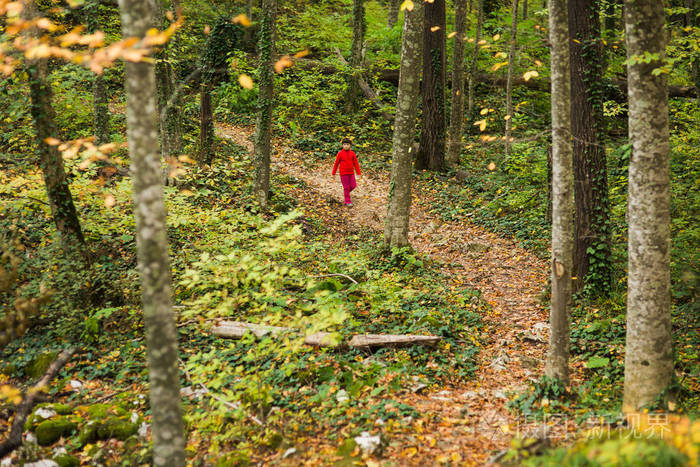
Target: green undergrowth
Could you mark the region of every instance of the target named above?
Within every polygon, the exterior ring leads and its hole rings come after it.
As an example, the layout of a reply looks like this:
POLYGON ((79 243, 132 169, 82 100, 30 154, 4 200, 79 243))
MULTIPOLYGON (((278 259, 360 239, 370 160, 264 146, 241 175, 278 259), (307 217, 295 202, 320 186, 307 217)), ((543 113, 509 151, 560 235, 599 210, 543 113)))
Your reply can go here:
MULTIPOLYGON (((300 183, 288 177, 273 181, 270 212, 261 214, 253 204, 250 189, 252 169, 248 154, 238 146, 222 140, 217 161, 212 167, 188 167, 176 186, 165 187, 174 293, 181 340, 182 386, 196 392, 185 395, 185 418, 190 437, 189 454, 197 462, 211 461, 221 452, 233 452, 245 459, 257 459, 294 445, 296 439, 319 436, 331 444, 368 430, 380 431, 424 415, 401 401, 402 395, 421 388, 463 382, 474 375, 480 335, 480 315, 486 310, 479 293, 442 274, 441 266, 408 250, 384 251, 379 234, 364 230, 331 244, 325 239, 323 213, 303 214, 284 187, 300 183), (341 343, 358 334, 426 334, 443 337, 435 347, 410 346, 399 349, 318 348, 303 345, 304 335, 320 331, 329 332, 329 342, 341 343), (296 328, 298 333, 234 340, 212 337, 210 328, 217 318, 296 328), (204 385, 216 398, 197 392, 204 385)), ((56 394, 72 380, 92 383, 94 398, 117 392, 119 401, 148 419, 147 402, 142 398, 147 379, 143 322, 139 306, 130 178, 117 178, 102 186, 95 185, 89 172, 74 171, 72 186, 90 249, 107 254, 97 265, 110 265, 106 276, 120 301, 108 300, 97 308, 69 294, 72 281, 90 281, 87 272, 75 270, 61 255, 41 190, 36 187, 37 172, 22 175, 28 180, 0 199, 4 215, 1 221, 12 227, 4 240, 20 239, 22 293, 31 294, 42 282, 58 292, 25 337, 9 344, 2 353, 4 376, 15 382, 28 381, 33 367, 71 342, 79 344, 79 354, 63 369, 50 392, 56 394), (115 206, 108 209, 103 200, 109 194, 115 197, 115 206)), ((91 398, 77 392, 64 399, 72 406, 89 403, 91 398)), ((82 423, 74 420, 63 436, 73 439, 80 435, 82 423)), ((147 448, 145 441, 139 438, 137 452, 147 448)), ((9 181, 20 174, 4 173, 9 181)))

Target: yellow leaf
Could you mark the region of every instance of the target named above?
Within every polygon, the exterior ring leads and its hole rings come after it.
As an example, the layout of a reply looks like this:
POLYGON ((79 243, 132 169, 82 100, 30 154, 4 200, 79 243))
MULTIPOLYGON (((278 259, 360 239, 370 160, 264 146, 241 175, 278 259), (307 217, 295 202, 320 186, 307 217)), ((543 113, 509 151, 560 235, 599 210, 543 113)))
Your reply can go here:
POLYGON ((496 71, 502 67, 507 65, 507 62, 500 62, 493 65, 493 67, 491 69, 492 71, 496 71))
POLYGON ((537 67, 541 67, 543 65, 541 61, 537 60, 535 60, 535 64, 537 67))
POLYGON ((478 43, 478 45, 482 45, 486 44, 486 41, 482 39, 482 41, 481 39, 478 43))
POLYGON ((454 30, 453 32, 449 33, 447 37, 450 38, 452 38, 457 34, 454 30))
POLYGON ((498 59, 503 58, 507 58, 507 54, 504 52, 498 52, 493 56, 498 59))
POLYGON ((56 146, 60 144, 60 140, 57 139, 52 137, 49 137, 44 140, 47 144, 52 146, 56 146))
POLYGON ((294 55, 294 58, 302 58, 308 55, 309 55, 310 51, 307 49, 306 49, 299 52, 294 55))
POLYGON ((483 120, 477 121, 472 125, 477 126, 479 126, 480 131, 484 131, 486 129, 487 123, 485 119, 483 120))
POLYGON ((243 88, 248 89, 253 89, 253 82, 249 75, 243 74, 241 74, 238 79, 239 83, 243 88))
POLYGON ((496 164, 494 162, 490 162, 487 167, 489 171, 492 171, 496 169, 496 164))
POLYGON ((205 25, 203 32, 206 36, 207 35, 211 32, 211 27, 209 25, 205 25))
POLYGON ((430 28, 431 32, 435 32, 441 29, 440 26, 434 26, 430 28))
POLYGON ((497 34, 493 36, 493 40, 496 41, 498 41, 500 38, 501 37, 500 34, 497 34))
POLYGON ((180 162, 192 164, 196 163, 197 162, 190 157, 191 156, 186 155, 182 155, 177 157, 180 162))
POLYGON ((505 120, 507 121, 511 119, 511 115, 507 115, 504 117, 504 121, 505 120))
POLYGON ((573 39, 573 42, 578 44, 582 44, 581 43, 579 40, 575 39, 573 39))
POLYGON ((110 194, 106 194, 104 202, 106 207, 111 208, 116 204, 116 200, 114 196, 110 194))
POLYGON ((288 55, 284 55, 286 56, 281 57, 274 65, 275 72, 279 74, 280 73, 286 68, 292 66, 293 62, 288 55))
POLYGON ((531 78, 539 76, 539 74, 537 71, 533 70, 525 72, 523 76, 523 77, 525 81, 529 81, 531 78))
POLYGON ((485 115, 489 113, 489 109, 487 108, 485 108, 480 111, 480 115, 485 115))
POLYGON ((409 0, 405 0, 401 5, 400 7, 400 11, 409 10, 407 11, 412 11, 414 7, 414 5, 413 1, 409 0))
POLYGON ((240 14, 233 18, 232 22, 235 24, 240 24, 245 27, 250 27, 252 24, 249 18, 244 14, 240 14))

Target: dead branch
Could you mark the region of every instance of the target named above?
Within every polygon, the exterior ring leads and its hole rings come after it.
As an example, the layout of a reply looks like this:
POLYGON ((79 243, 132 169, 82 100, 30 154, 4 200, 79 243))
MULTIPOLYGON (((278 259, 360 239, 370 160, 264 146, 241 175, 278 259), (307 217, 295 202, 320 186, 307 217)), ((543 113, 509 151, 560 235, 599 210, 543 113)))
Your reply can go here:
POLYGON ((347 275, 339 273, 332 273, 334 274, 329 274, 310 276, 313 278, 334 277, 343 277, 349 280, 355 284, 359 283, 351 277, 347 275))
POLYGON ((10 433, 6 440, 0 447, 0 459, 13 451, 21 445, 23 429, 26 419, 41 393, 51 380, 55 377, 58 372, 72 356, 76 349, 73 347, 69 347, 61 352, 54 362, 48 368, 44 374, 34 386, 28 390, 23 401, 17 409, 10 433))
MULTIPOLYGON (((347 342, 335 343, 331 332, 319 332, 304 336, 304 344, 316 347, 344 348, 349 347, 364 349, 383 347, 398 347, 414 345, 434 345, 442 339, 440 336, 412 335, 366 334, 352 336, 347 342)), ((273 326, 234 321, 221 321, 211 329, 213 334, 220 337, 239 339, 250 332, 257 337, 262 337, 267 335, 274 336, 286 333, 300 333, 295 328, 273 326)))

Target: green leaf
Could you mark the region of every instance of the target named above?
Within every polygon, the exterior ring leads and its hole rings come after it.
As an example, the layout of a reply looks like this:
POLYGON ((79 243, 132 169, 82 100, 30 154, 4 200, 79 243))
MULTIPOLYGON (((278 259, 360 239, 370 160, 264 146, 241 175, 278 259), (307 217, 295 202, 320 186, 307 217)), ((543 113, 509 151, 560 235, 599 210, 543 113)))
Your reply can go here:
POLYGON ((590 369, 601 368, 608 366, 609 362, 609 358, 599 357, 591 357, 586 363, 586 368, 590 369))

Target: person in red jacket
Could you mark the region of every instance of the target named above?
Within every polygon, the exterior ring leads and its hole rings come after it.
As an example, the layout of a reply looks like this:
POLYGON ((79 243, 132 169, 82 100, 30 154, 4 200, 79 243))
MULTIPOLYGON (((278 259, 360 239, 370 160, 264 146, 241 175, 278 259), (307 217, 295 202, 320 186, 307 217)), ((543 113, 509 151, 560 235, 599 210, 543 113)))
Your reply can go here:
POLYGON ((352 206, 350 192, 356 188, 355 171, 359 177, 361 172, 355 151, 350 150, 351 142, 348 138, 342 141, 342 148, 337 154, 334 166, 332 172, 333 177, 338 170, 344 192, 344 201, 346 206, 352 206))

